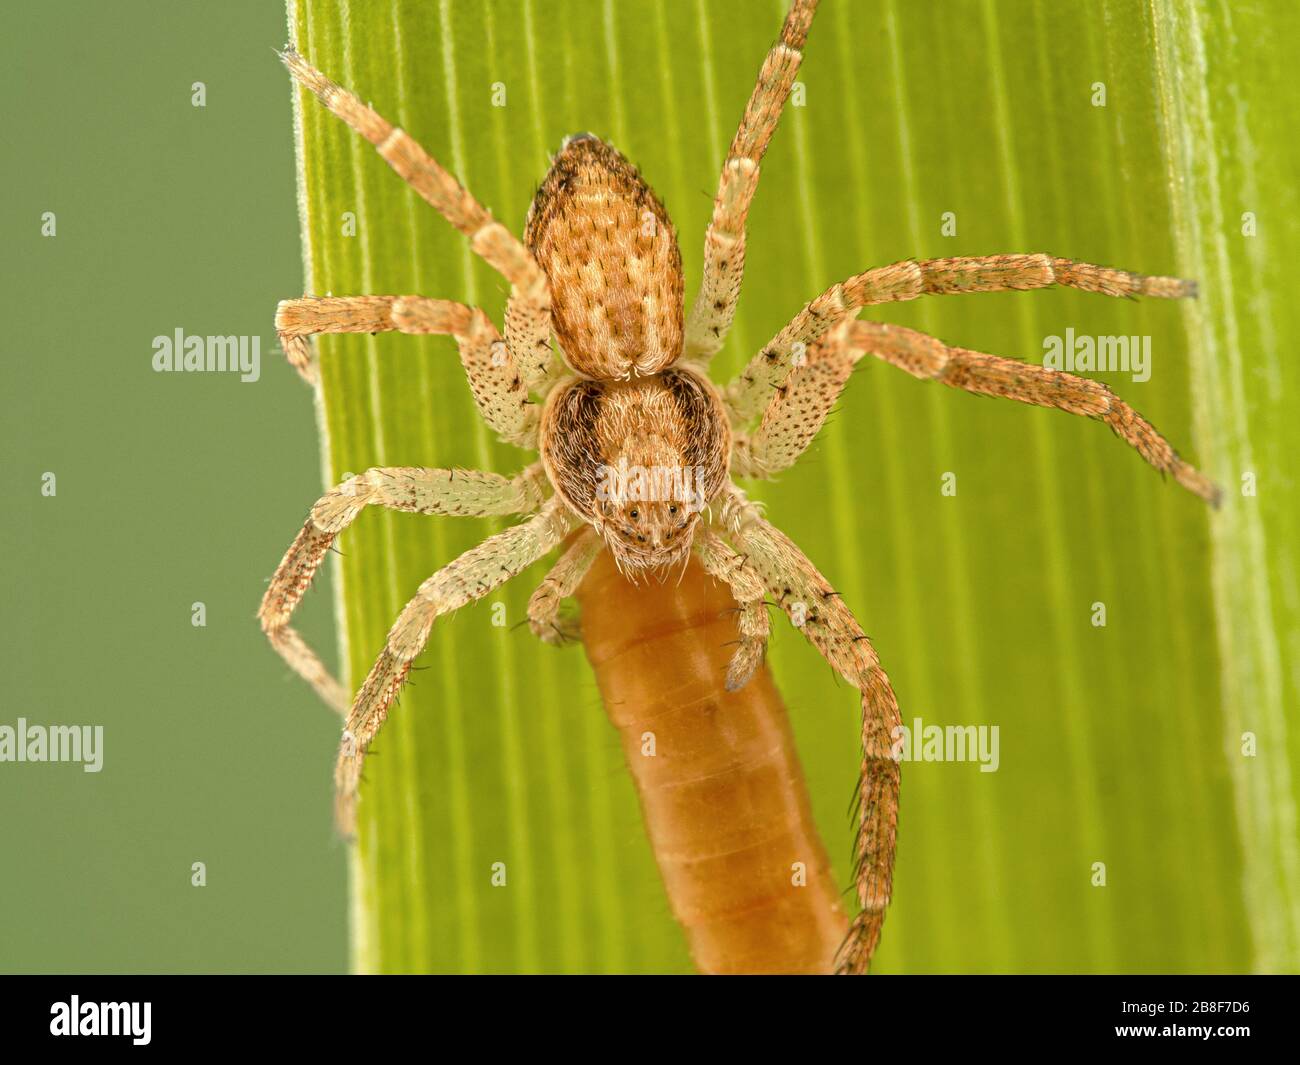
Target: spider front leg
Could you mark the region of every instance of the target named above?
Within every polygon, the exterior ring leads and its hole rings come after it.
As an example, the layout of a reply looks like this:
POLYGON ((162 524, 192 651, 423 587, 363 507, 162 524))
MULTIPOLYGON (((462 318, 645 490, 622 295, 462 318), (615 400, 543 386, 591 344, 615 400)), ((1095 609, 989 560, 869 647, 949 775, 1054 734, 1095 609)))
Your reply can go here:
POLYGON ((925 295, 1033 290, 1057 285, 1114 297, 1186 298, 1196 296, 1195 282, 1170 277, 1146 275, 1042 254, 1013 254, 906 261, 868 270, 826 290, 804 307, 750 362, 726 388, 726 397, 738 417, 745 420, 758 414, 798 362, 796 355, 841 321, 855 316, 862 308, 880 303, 912 300, 925 295))
POLYGON ((530 628, 534 635, 548 644, 557 645, 580 638, 577 627, 560 621, 559 612, 562 602, 575 594, 595 559, 603 548, 603 540, 593 527, 585 525, 530 598, 527 611, 530 628))
POLYGON ((834 669, 861 693, 862 719, 862 760, 854 803, 859 823, 855 841, 854 878, 860 909, 837 956, 836 972, 848 974, 866 973, 877 943, 890 897, 896 840, 900 771, 892 749, 901 720, 895 695, 870 641, 838 594, 791 540, 761 517, 756 507, 735 486, 727 486, 717 500, 721 505, 717 520, 791 620, 834 669))
POLYGON ((477 407, 485 421, 505 442, 535 450, 538 413, 529 395, 545 378, 545 364, 535 373, 525 373, 525 364, 517 360, 484 311, 451 301, 415 296, 378 295, 341 297, 305 297, 281 301, 276 311, 276 329, 287 357, 305 379, 314 383, 318 372, 308 339, 316 334, 399 332, 420 335, 448 335, 454 337, 477 407))
POLYGON ((577 521, 558 497, 552 497, 532 519, 496 534, 465 553, 426 580, 400 614, 389 633, 384 648, 353 702, 342 738, 335 774, 337 824, 346 837, 355 832, 355 804, 365 753, 388 715, 388 709, 407 677, 413 661, 424 648, 436 618, 482 597, 557 547, 577 521))
POLYGON ((766 590, 761 575, 750 565, 745 557, 733 551, 716 532, 705 526, 696 531, 694 548, 707 572, 728 585, 738 605, 737 624, 741 643, 730 661, 725 686, 728 691, 738 691, 747 683, 763 660, 770 631, 770 623, 764 601, 766 590))
POLYGON ((545 479, 540 462, 511 479, 494 473, 458 470, 388 467, 373 468, 331 489, 313 507, 307 521, 275 571, 257 614, 268 640, 290 667, 310 684, 326 703, 343 715, 347 710, 348 694, 289 623, 327 550, 366 505, 375 504, 398 510, 425 514, 487 517, 531 512, 542 504, 545 479))
POLYGON ((802 52, 817 5, 817 0, 793 0, 782 29, 781 38, 766 57, 723 166, 711 221, 706 234, 702 282, 686 322, 684 359, 705 364, 722 346, 734 317, 743 278, 747 214, 758 184, 761 160, 773 135, 802 61, 802 52))

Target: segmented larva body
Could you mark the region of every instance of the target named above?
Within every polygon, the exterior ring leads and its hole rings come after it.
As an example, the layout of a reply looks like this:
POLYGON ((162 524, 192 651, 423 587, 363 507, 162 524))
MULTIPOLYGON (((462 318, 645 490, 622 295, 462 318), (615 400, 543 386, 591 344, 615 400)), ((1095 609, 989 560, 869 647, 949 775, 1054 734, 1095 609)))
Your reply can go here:
POLYGON ((738 693, 725 691, 724 682, 736 635, 733 596, 691 557, 685 574, 630 582, 618 571, 609 552, 602 552, 579 590, 584 644, 611 721, 617 729, 639 794, 647 831, 675 917, 685 929, 697 969, 705 973, 830 973, 849 925, 817 830, 784 705, 765 664, 738 693))

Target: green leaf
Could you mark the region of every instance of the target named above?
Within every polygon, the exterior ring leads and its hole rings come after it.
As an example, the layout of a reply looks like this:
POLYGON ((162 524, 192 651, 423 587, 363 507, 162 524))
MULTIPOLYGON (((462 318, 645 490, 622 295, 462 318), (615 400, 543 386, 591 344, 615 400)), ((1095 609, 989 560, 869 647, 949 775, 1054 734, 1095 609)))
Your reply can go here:
POLYGON ((1298 820, 1300 733, 1294 726, 1300 688, 1295 662, 1300 646, 1300 591, 1294 557, 1300 529, 1293 464, 1300 451, 1300 427, 1284 400, 1297 394, 1300 372, 1279 343, 1300 331, 1300 310, 1289 293, 1296 281, 1295 243, 1300 237, 1300 157, 1290 120, 1300 106, 1300 92, 1289 53, 1300 38, 1300 12, 1292 5, 1170 4, 1154 4, 1160 142, 1170 183, 1180 268, 1205 279, 1205 299, 1186 311, 1195 427, 1228 482, 1229 504, 1211 526, 1213 554, 1211 573, 1221 667, 1222 723, 1242 840, 1241 882, 1252 927, 1255 969, 1267 972, 1300 970, 1300 826, 1298 820), (1255 758, 1240 756, 1248 733, 1259 743, 1255 758))
MULTIPOLYGON (((1097 373, 1228 489, 1220 516, 1156 474, 1097 423, 921 383, 882 364, 863 366, 813 450, 777 483, 753 489, 861 617, 894 681, 907 723, 998 726, 998 771, 961 761, 905 764, 895 893, 876 971, 1223 971, 1300 968, 1297 925, 1295 673, 1284 661, 1297 650, 1295 420, 1281 417, 1297 371, 1276 349, 1295 330, 1296 142, 1284 125, 1297 103, 1286 43, 1297 41, 1294 9, 1166 2, 865 4, 825 0, 803 64, 804 106, 790 109, 771 147, 751 219, 745 293, 717 375, 729 376, 813 294, 867 267, 913 257, 1040 251, 1147 272, 1200 277, 1204 297, 1191 307, 1057 291, 938 297, 873 313, 975 349, 1041 361, 1047 335, 1150 336, 1151 377, 1097 373), (1241 237, 1239 214, 1257 212, 1259 236, 1241 237), (1240 496, 1241 473, 1256 473, 1258 496, 1240 496), (1241 756, 1244 731, 1256 733, 1259 755, 1241 756), (943 474, 956 473, 957 495, 940 494, 943 474)), ((541 648, 519 622, 543 565, 438 625, 368 764, 352 878, 355 966, 366 971, 690 971, 683 938, 670 917, 620 751, 581 651, 541 648), (494 862, 506 863, 507 886, 492 886, 494 862)), ((786 5, 780 0, 667 0, 661 5, 565 0, 326 5, 289 0, 299 51, 413 135, 515 232, 561 138, 588 129, 618 145, 662 195, 677 226, 692 292, 720 162, 786 5)), ((478 304, 501 321, 504 284, 365 144, 309 97, 301 98, 300 159, 310 293, 417 293, 478 304), (357 236, 344 236, 344 212, 356 213, 357 236)), ((514 472, 529 456, 493 440, 477 417, 449 338, 322 337, 321 427, 328 482, 373 465, 460 466, 514 472)), ((343 538, 337 590, 344 662, 355 687, 417 583, 503 523, 366 512, 343 538)), ((847 887, 851 826, 845 816, 857 769, 857 702, 791 629, 776 633, 770 658, 791 712, 819 823, 847 887)))

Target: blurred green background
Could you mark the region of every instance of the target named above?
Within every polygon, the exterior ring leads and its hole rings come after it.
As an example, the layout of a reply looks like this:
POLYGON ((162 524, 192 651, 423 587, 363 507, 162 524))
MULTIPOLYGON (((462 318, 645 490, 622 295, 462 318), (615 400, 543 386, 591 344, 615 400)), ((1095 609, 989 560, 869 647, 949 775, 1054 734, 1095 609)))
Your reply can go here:
MULTIPOLYGON (((906 722, 999 725, 1002 765, 905 764, 897 877, 876 971, 1265 971, 1300 967, 1295 803, 1297 673, 1294 455, 1296 370, 1278 356, 1295 331, 1296 146, 1285 125, 1300 101, 1283 63, 1300 39, 1289 3, 825 2, 803 64, 807 106, 790 111, 769 152, 751 220, 746 292, 718 373, 732 373, 813 294, 854 272, 901 258, 1032 250, 1201 279, 1203 298, 1192 307, 1054 292, 946 297, 871 312, 967 347, 1038 360, 1046 334, 1151 335, 1152 379, 1098 374, 1228 489, 1216 518, 1091 422, 922 384, 879 363, 862 367, 815 448, 761 498, 863 619, 896 686, 906 722), (1258 235, 1242 238, 1241 212, 1258 214, 1258 235), (1242 498, 1241 473, 1255 472, 1260 494, 1242 498), (1243 759, 1239 736, 1250 730, 1260 754, 1243 759), (957 473, 957 496, 939 494, 943 473, 957 473)), ((56 4, 12 16, 1 78, 15 108, 6 145, 4 225, 13 262, 4 395, 4 641, 12 680, 1 719, 105 725, 105 769, 0 764, 0 967, 13 970, 314 970, 346 966, 344 853, 329 827, 329 773, 338 726, 266 648, 252 615, 266 579, 323 484, 311 396, 271 350, 274 301, 303 291, 287 77, 268 50, 285 40, 283 11, 262 4, 96 9, 56 4), (151 337, 185 331, 263 336, 262 379, 152 373, 151 337), (190 862, 207 862, 208 887, 190 887, 190 862), (39 236, 45 210, 58 213, 58 237, 39 236), (58 497, 39 496, 45 470, 58 473, 58 497), (190 106, 192 82, 207 83, 207 108, 190 106), (202 600, 208 627, 190 626, 190 603, 202 600)), ((537 648, 527 630, 491 626, 493 602, 517 623, 541 567, 436 628, 420 672, 374 748, 353 875, 353 965, 385 971, 684 971, 689 965, 645 843, 631 786, 580 651, 537 648), (495 861, 509 867, 507 888, 490 885, 495 861)), ((610 139, 643 169, 677 223, 692 294, 717 171, 764 52, 777 34, 784 2, 299 3, 300 50, 417 137, 515 230, 561 137, 585 128, 610 139)), ((418 292, 502 309, 503 283, 351 133, 309 99, 302 113, 312 292, 418 292)), ((515 469, 526 459, 480 427, 449 340, 384 336, 323 342, 327 481, 376 463, 515 469)), ((359 679, 417 582, 500 524, 367 512, 341 543, 347 665, 359 679)), ((851 828, 844 816, 857 766, 856 701, 791 630, 779 626, 770 658, 790 709, 820 825, 846 885, 851 828)), ((305 635, 334 658, 328 575, 300 612, 305 635)))
MULTIPOLYGON (((254 615, 264 584, 317 491, 320 476, 310 399, 276 354, 272 322, 276 299, 301 290, 301 251, 294 197, 290 96, 273 49, 285 41, 284 9, 273 4, 9 4, 0 85, 11 102, 4 139, 5 326, 2 440, 4 709, 0 721, 103 725, 105 767, 96 775, 67 764, 0 764, 0 969, 7 971, 309 971, 342 969, 346 963, 344 848, 335 840, 328 813, 337 725, 267 649, 254 615), (154 373, 152 340, 179 327, 191 334, 260 335, 263 366, 256 384, 228 375, 154 373), (207 863, 207 887, 190 886, 195 861, 207 863), (56 213, 57 237, 41 237, 41 215, 56 213), (207 107, 190 105, 195 81, 207 83, 207 107), (39 494, 44 472, 57 474, 57 496, 39 494), (206 628, 190 625, 194 602, 206 603, 206 628)), ((319 642, 332 643, 328 592, 310 597, 303 623, 319 642)))

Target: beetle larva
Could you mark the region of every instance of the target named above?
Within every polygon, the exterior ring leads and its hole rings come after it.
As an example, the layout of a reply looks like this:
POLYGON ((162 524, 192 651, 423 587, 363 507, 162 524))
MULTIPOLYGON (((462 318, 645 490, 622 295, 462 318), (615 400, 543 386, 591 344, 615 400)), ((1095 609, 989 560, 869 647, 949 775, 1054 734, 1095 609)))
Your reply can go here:
POLYGON ((726 691, 724 681, 735 638, 734 599, 693 557, 682 579, 627 581, 606 551, 598 557, 579 591, 584 642, 609 716, 618 731, 639 795, 648 833, 674 914, 685 930, 697 968, 705 973, 830 973, 848 926, 825 850, 812 820, 809 799, 784 705, 765 664, 740 691, 726 691))

